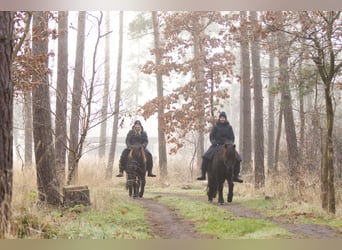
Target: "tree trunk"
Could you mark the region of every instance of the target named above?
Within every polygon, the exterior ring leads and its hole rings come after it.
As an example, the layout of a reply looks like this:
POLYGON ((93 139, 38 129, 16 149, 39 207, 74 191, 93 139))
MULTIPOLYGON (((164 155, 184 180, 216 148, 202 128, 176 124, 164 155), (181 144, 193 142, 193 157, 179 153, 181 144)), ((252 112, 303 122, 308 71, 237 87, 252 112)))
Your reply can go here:
POLYGON ((341 12, 337 12, 329 11, 324 18, 324 24, 326 32, 325 43, 321 45, 322 39, 316 36, 314 41, 315 45, 315 49, 317 49, 317 57, 313 58, 313 60, 324 83, 326 112, 326 133, 324 153, 322 163, 322 174, 321 178, 322 184, 322 207, 326 209, 330 213, 336 213, 334 178, 334 169, 333 158, 334 154, 333 145, 333 135, 334 115, 332 93, 333 80, 342 67, 342 62, 337 61, 338 56, 335 53, 333 43, 334 22, 339 19, 341 12))
POLYGON ((280 142, 282 130, 282 125, 284 110, 284 106, 282 102, 280 102, 279 108, 278 123, 276 139, 275 146, 275 163, 274 168, 276 174, 279 170, 279 160, 280 142))
POLYGON ((25 141, 25 166, 29 168, 31 168, 33 159, 32 160, 33 144, 33 131, 32 124, 33 126, 32 115, 32 92, 31 90, 28 90, 24 91, 24 119, 25 127, 24 131, 25 141))
MULTIPOLYGON (((304 96, 305 84, 302 70, 302 59, 300 59, 299 66, 299 86, 298 90, 299 106, 300 125, 299 146, 299 159, 301 163, 304 158, 304 154, 305 130, 305 119, 304 100, 304 96)), ((299 164, 299 172, 301 172, 301 167, 299 164)))
POLYGON ((275 83, 275 75, 274 77, 275 68, 274 64, 275 60, 275 53, 273 49, 270 53, 269 66, 269 77, 268 98, 268 138, 267 149, 268 151, 267 156, 268 172, 271 174, 275 173, 275 119, 275 97, 274 91, 275 83))
POLYGON ((120 11, 119 32, 119 41, 118 56, 117 67, 116 88, 115 102, 114 109, 114 118, 112 132, 112 137, 111 144, 108 161, 106 172, 106 179, 110 179, 112 176, 115 155, 117 138, 118 124, 120 108, 121 85, 121 83, 122 63, 123 45, 123 18, 124 14, 123 11, 120 11))
POLYGON ((290 90, 288 61, 288 49, 289 47, 286 41, 286 38, 283 32, 277 32, 278 56, 280 72, 280 76, 279 78, 281 93, 281 101, 284 106, 284 117, 285 129, 287 146, 289 169, 290 187, 294 192, 294 189, 298 183, 299 174, 298 171, 298 155, 297 140, 293 115, 291 94, 290 90))
MULTIPOLYGON (((101 114, 101 124, 100 133, 99 146, 98 157, 99 157, 98 161, 101 166, 105 166, 105 162, 104 162, 106 150, 106 134, 107 130, 108 104, 109 91, 110 75, 110 35, 107 35, 105 39, 105 53, 104 72, 105 76, 104 83, 103 94, 101 114)), ((106 19, 105 23, 106 33, 108 34, 110 31, 110 11, 106 11, 106 19)))
POLYGON ((0 239, 4 239, 6 234, 11 216, 12 189, 13 181, 13 137, 12 133, 13 129, 13 96, 12 73, 12 60, 13 46, 12 42, 13 32, 13 14, 8 11, 1 11, 0 14, 0 87, 0 134, 0 177, 0 239))
POLYGON ((70 125, 69 147, 68 166, 68 173, 67 184, 74 184, 77 182, 78 170, 78 158, 79 136, 80 112, 81 103, 83 88, 83 66, 84 54, 85 32, 85 23, 86 11, 80 11, 78 18, 78 30, 77 34, 75 68, 73 87, 72 98, 71 116, 70 125))
MULTIPOLYGON (((166 177, 168 172, 167 171, 167 163, 166 142, 164 130, 164 124, 163 120, 164 114, 164 105, 163 101, 164 97, 163 92, 163 82, 162 75, 159 73, 156 74, 157 90, 157 95, 160 101, 158 111, 158 141, 159 151, 158 149, 159 157, 159 165, 161 177, 166 177)), ((154 36, 154 46, 156 50, 155 57, 156 65, 159 66, 161 65, 160 42, 160 36, 158 19, 156 11, 152 11, 152 20, 154 36)))
POLYGON ((66 119, 67 113, 67 104, 68 82, 68 11, 60 11, 58 14, 58 64, 57 73, 56 106, 55 129, 55 139, 56 161, 56 166, 57 178, 62 186, 65 182, 66 159, 67 139, 67 123, 66 119))
MULTIPOLYGON (((252 37, 251 48, 252 62, 254 85, 254 164, 255 188, 260 188, 265 186, 264 160, 264 143, 263 108, 263 98, 261 77, 260 54, 260 50, 259 46, 260 38, 259 31, 254 31, 252 37)), ((250 13, 251 17, 251 21, 257 23, 258 22, 257 13, 258 12, 252 11, 250 13)), ((255 24, 254 27, 259 25, 255 24)))
MULTIPOLYGON (((195 100, 196 104, 197 102, 198 112, 202 113, 198 116, 199 121, 198 121, 200 128, 204 128, 204 110, 203 99, 200 97, 204 95, 204 84, 203 73, 201 67, 202 63, 200 57, 203 53, 201 43, 201 37, 200 33, 194 32, 192 33, 193 37, 194 45, 193 51, 194 49, 194 61, 198 62, 195 67, 194 70, 194 78, 197 84, 195 86, 195 90, 197 94, 197 99, 195 100)), ((203 153, 204 155, 204 134, 203 129, 197 132, 197 143, 195 144, 197 149, 197 165, 201 167, 202 157, 203 153)))
POLYGON ((244 173, 252 173, 252 168, 251 161, 252 163, 251 154, 252 149, 251 147, 252 143, 251 128, 251 98, 250 75, 250 66, 249 47, 248 34, 247 29, 246 11, 240 11, 241 21, 243 27, 241 30, 241 56, 242 82, 243 94, 242 99, 243 103, 242 110, 242 116, 240 120, 242 121, 242 132, 243 130, 242 149, 241 153, 242 155, 242 162, 241 171, 244 173))
POLYGON ((33 23, 32 27, 33 31, 32 54, 41 60, 41 65, 45 65, 45 71, 38 74, 34 74, 32 77, 33 82, 40 83, 37 87, 33 89, 32 93, 33 113, 33 130, 35 150, 35 154, 37 173, 38 191, 39 199, 50 204, 55 205, 60 204, 59 186, 56 174, 55 155, 52 130, 51 117, 48 75, 48 36, 43 34, 47 34, 48 24, 48 12, 33 12, 33 23))

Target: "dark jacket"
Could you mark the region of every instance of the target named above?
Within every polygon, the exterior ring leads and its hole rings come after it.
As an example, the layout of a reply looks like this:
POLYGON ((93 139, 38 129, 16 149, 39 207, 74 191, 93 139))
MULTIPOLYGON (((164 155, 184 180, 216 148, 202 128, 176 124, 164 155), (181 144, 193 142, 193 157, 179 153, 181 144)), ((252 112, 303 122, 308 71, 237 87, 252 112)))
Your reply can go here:
POLYGON ((235 137, 232 127, 227 120, 226 122, 222 123, 221 124, 219 120, 214 126, 211 132, 210 133, 210 141, 212 145, 217 145, 217 144, 221 145, 225 143, 228 140, 234 143, 235 137))
POLYGON ((148 142, 148 138, 147 134, 142 127, 140 134, 137 133, 133 127, 128 133, 126 137, 126 145, 128 149, 131 146, 129 145, 138 144, 142 144, 146 149, 148 142))
POLYGON ((232 127, 229 123, 230 122, 226 121, 222 123, 218 120, 215 125, 213 127, 210 133, 209 138, 212 145, 211 145, 207 151, 203 156, 203 158, 205 158, 209 160, 211 160, 215 152, 216 147, 217 145, 221 145, 228 141, 234 142, 235 138, 235 136, 232 127))

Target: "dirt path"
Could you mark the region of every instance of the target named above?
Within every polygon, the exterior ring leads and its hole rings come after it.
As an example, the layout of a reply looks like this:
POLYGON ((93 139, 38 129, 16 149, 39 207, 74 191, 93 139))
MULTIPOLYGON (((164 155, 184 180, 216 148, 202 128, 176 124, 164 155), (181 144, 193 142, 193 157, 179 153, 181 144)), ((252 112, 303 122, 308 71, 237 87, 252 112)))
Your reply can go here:
MULTIPOLYGON (((147 211, 148 220, 151 225, 153 233, 155 234, 157 238, 170 239, 185 239, 210 238, 196 233, 194 224, 180 217, 174 209, 161 204, 154 200, 144 198, 139 200, 141 204, 147 211)), ((314 239, 342 239, 342 232, 330 227, 322 225, 303 224, 287 222, 287 221, 265 216, 253 210, 241 206, 233 202, 229 204, 219 205, 217 203, 213 203, 213 205, 217 205, 238 216, 248 218, 261 219, 271 221, 284 228, 295 235, 295 238, 314 239)), ((196 197, 184 194, 158 193, 153 193, 155 194, 169 196, 176 196, 200 201, 207 202, 206 197, 196 197)))
POLYGON ((146 209, 147 213, 147 217, 152 229, 153 234, 158 238, 167 239, 197 239, 204 237, 199 235, 195 232, 195 226, 191 222, 181 218, 174 209, 159 203, 151 199, 142 198, 144 199, 139 199, 139 203, 146 209))

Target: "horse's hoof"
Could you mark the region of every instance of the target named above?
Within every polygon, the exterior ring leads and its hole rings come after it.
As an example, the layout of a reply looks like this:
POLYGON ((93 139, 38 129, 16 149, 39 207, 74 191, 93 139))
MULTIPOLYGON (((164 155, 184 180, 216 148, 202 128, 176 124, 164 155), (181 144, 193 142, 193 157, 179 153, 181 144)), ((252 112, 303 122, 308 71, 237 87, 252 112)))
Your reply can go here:
POLYGON ((233 195, 228 195, 227 200, 229 203, 232 202, 233 198, 233 195))
POLYGON ((223 205, 225 203, 223 202, 219 202, 219 205, 223 205))

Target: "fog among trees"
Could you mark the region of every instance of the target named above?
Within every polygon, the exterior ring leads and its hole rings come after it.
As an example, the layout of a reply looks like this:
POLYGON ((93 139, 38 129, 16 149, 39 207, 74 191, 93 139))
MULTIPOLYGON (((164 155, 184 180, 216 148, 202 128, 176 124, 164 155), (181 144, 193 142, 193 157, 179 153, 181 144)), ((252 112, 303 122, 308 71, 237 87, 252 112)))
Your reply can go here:
POLYGON ((300 196, 302 187, 309 184, 306 178, 307 173, 316 175, 321 189, 322 208, 331 214, 336 212, 336 188, 340 187, 342 175, 342 116, 341 112, 342 82, 342 17, 340 11, 207 11, 155 12, 105 11, 0 12, 0 37, 1 99, 1 166, 0 201, 0 239, 4 234, 10 210, 13 166, 25 170, 35 168, 37 172, 37 186, 40 200, 56 206, 59 202, 60 189, 65 185, 79 183, 77 171, 86 162, 94 162, 94 171, 102 172, 103 178, 112 178, 112 173, 118 171, 118 161, 124 146, 124 138, 136 119, 140 119, 149 137, 149 148, 154 158, 154 167, 163 179, 168 179, 168 170, 175 164, 193 180, 199 171, 202 156, 209 146, 208 134, 213 124, 217 121, 219 112, 225 111, 235 132, 235 143, 243 159, 241 172, 245 180, 253 184, 256 189, 263 188, 266 180, 281 173, 288 177, 288 189, 295 196, 300 196))

